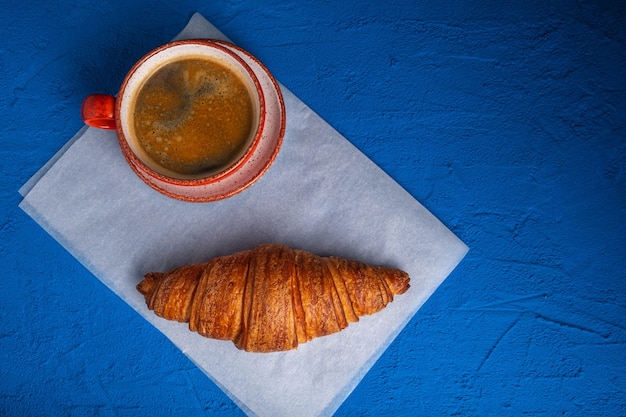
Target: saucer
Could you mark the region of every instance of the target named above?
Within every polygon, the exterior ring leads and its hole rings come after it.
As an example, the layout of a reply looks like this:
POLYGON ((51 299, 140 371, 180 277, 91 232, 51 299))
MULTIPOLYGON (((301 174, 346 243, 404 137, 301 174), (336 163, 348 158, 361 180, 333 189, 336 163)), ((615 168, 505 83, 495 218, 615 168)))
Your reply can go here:
POLYGON ((193 202, 209 202, 221 200, 240 193, 251 186, 266 173, 274 161, 281 147, 285 131, 286 121, 286 115, 283 97, 277 82, 265 66, 256 58, 238 46, 222 41, 214 41, 240 57, 252 70, 260 82, 265 105, 266 117, 259 142, 248 159, 237 170, 226 176, 216 181, 204 184, 189 186, 166 181, 153 177, 149 177, 139 169, 135 169, 136 173, 150 186, 163 194, 179 200, 193 202))

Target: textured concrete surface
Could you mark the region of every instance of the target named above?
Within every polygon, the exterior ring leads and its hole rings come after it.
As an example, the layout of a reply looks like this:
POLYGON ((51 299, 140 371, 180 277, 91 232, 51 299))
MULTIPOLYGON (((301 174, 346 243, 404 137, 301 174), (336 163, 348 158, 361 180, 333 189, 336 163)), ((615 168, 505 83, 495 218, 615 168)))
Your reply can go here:
POLYGON ((626 218, 626 15, 623 1, 498 2, 494 1, 369 1, 271 2, 267 1, 159 2, 86 0, 81 2, 2 2, 0 61, 1 160, 0 217, 0 416, 241 415, 236 406, 168 341, 98 281, 20 209, 18 190, 82 125, 77 113, 84 95, 96 92, 115 93, 126 70, 146 51, 172 38, 197 10, 230 37, 262 59, 276 77, 400 183, 471 247, 471 252, 409 324, 336 414, 341 416, 420 415, 626 416, 626 236, 623 223, 626 218))

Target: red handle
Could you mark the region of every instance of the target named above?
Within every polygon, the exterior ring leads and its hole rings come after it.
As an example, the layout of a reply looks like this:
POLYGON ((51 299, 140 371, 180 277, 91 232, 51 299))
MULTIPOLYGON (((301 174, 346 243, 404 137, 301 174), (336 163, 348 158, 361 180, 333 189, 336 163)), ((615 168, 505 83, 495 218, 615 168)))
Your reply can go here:
POLYGON ((83 102, 81 109, 81 116, 84 122, 89 126, 98 128, 111 130, 116 129, 115 112, 115 97, 102 94, 94 94, 86 97, 83 102))

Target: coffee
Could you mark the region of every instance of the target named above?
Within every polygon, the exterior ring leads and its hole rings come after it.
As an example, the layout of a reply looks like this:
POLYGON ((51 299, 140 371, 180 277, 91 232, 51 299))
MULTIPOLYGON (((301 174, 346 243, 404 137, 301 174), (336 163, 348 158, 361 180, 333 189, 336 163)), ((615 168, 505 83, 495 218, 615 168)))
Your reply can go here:
POLYGON ((167 63, 159 68, 143 82, 134 98, 133 112, 130 121, 137 144, 154 163, 183 177, 202 177, 224 169, 236 161, 245 151, 256 130, 255 109, 250 91, 240 76, 226 65, 218 61, 197 56, 183 56, 167 63))

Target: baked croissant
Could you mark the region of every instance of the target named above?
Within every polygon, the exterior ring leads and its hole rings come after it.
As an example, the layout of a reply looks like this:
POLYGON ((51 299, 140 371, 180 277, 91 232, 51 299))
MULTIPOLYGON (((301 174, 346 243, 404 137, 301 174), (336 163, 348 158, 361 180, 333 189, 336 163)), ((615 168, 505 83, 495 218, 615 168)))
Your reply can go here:
POLYGON ((338 332, 347 327, 348 323, 358 321, 360 316, 373 314, 383 309, 398 294, 406 292, 409 287, 409 275, 399 269, 369 265, 337 257, 321 257, 305 251, 292 249, 281 244, 264 244, 254 249, 212 259, 208 262, 183 266, 166 273, 150 272, 136 287, 144 296, 148 307, 162 318, 189 323, 189 329, 205 337, 232 341, 237 348, 252 352, 266 352, 290 350, 314 338, 338 332))

